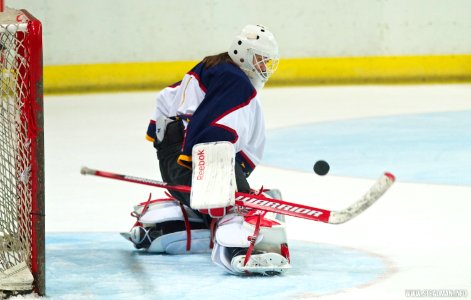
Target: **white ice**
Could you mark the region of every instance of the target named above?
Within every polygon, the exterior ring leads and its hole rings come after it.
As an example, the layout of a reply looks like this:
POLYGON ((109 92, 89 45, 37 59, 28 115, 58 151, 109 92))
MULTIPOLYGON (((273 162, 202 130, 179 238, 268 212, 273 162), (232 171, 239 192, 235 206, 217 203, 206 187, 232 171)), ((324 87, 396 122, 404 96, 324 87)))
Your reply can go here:
MULTIPOLYGON (((160 179, 156 157, 151 144, 144 139, 146 127, 154 105, 155 92, 45 96, 46 206, 46 232, 111 232, 127 231, 132 223, 129 213, 133 205, 148 198, 149 192, 158 195, 161 191, 144 186, 94 177, 80 175, 79 170, 83 166, 136 176, 160 179)), ((404 299, 406 289, 466 289, 471 290, 471 241, 469 231, 471 227, 471 186, 432 185, 403 182, 399 179, 392 189, 370 209, 350 222, 342 225, 331 225, 288 217, 289 239, 306 240, 359 249, 382 257, 388 262, 389 272, 375 282, 322 296, 327 299, 404 299)), ((268 88, 262 92, 268 130, 277 128, 317 122, 347 120, 356 118, 451 111, 471 110, 471 85, 458 85, 352 86, 268 88)), ((325 176, 265 166, 258 167, 250 178, 252 186, 276 187, 282 191, 284 199, 327 209, 340 209, 354 201, 366 191, 373 180, 360 178, 325 176)), ((307 293, 305 298, 316 297, 307 293)), ((297 149, 291 149, 294 156, 297 149)))

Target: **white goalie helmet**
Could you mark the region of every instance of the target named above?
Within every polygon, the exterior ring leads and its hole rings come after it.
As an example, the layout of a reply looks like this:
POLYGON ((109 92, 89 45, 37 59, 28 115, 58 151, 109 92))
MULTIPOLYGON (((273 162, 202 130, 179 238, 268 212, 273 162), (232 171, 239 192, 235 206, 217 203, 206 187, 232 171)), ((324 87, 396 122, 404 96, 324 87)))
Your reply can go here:
POLYGON ((277 42, 273 34, 268 29, 268 28, 261 25, 246 25, 243 29, 240 35, 236 36, 228 52, 233 61, 245 72, 253 84, 257 89, 263 86, 270 76, 276 71, 279 60, 279 51, 277 42))

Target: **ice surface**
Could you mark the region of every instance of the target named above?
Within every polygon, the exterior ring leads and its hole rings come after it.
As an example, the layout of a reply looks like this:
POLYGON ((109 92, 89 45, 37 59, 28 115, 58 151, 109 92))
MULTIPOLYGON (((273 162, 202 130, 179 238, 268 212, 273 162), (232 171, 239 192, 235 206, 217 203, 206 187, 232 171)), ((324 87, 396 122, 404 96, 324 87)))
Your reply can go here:
POLYGON ((273 277, 257 277, 243 278, 228 274, 213 265, 209 254, 177 255, 165 255, 151 254, 133 249, 130 243, 115 234, 105 233, 50 233, 47 239, 48 249, 48 296, 52 299, 143 299, 197 299, 203 294, 210 299, 223 292, 226 299, 292 299, 296 297, 311 295, 324 295, 354 286, 364 285, 381 278, 391 271, 385 259, 360 250, 340 247, 333 245, 294 241, 291 246, 296 255, 292 262, 293 269, 286 274, 273 277))
POLYGON ((312 172, 313 162, 321 158, 331 163, 330 175, 360 177, 373 179, 385 169, 395 174, 401 181, 439 184, 464 185, 471 186, 471 156, 469 152, 471 148, 471 110, 463 111, 374 117, 308 124, 271 130, 268 136, 268 143, 264 160, 265 164, 308 172, 312 172), (290 155, 293 148, 296 149, 296 155, 290 155), (291 147, 282 147, 287 144, 291 147))
POLYGON ((117 233, 129 229, 133 222, 129 214, 134 204, 148 199, 149 192, 159 196, 162 191, 144 186, 79 175, 80 166, 151 178, 160 179, 153 146, 144 140, 147 123, 153 109, 155 93, 130 93, 62 96, 47 96, 45 102, 47 273, 47 288, 53 299, 220 299, 220 295, 237 296, 241 299, 262 299, 271 295, 270 299, 293 298, 307 299, 322 296, 328 299, 405 299, 405 289, 471 289, 471 242, 469 236, 471 205, 471 188, 468 175, 462 169, 469 165, 471 153, 467 120, 471 106, 471 85, 454 85, 272 88, 262 92, 269 136, 278 140, 269 140, 265 165, 259 166, 250 178, 252 186, 278 187, 286 200, 329 209, 342 209, 362 195, 385 168, 393 167, 398 174, 397 182, 386 195, 367 211, 350 222, 342 225, 331 225, 287 217, 293 268, 288 274, 279 278, 241 278, 225 275, 210 264, 207 256, 183 257, 139 255, 117 233), (381 128, 396 147, 382 156, 383 147, 369 148, 367 136, 378 130, 376 124, 390 124, 381 128), (312 172, 312 164, 319 159, 328 159, 332 174, 320 178, 312 172), (418 132, 409 132, 402 125, 419 117, 426 128, 418 132), (273 159, 274 148, 284 148, 279 156, 304 158, 291 163, 283 163, 285 158, 273 159), (448 157, 450 163, 447 178, 439 177, 448 157), (339 127, 347 128, 352 133, 349 138, 337 133, 339 127), (306 134, 305 138, 289 129, 296 126, 306 134), (453 116, 446 121, 450 126, 443 128, 443 116, 453 116), (411 136, 410 140, 398 133, 397 128, 411 136), (413 135, 428 145, 414 143, 413 135), (441 163, 431 167, 432 158, 438 159, 441 163), (426 181, 415 175, 427 172, 426 181), (361 142, 355 140, 355 128, 361 142), (447 135, 445 140, 434 134, 447 135), (291 137, 302 139, 295 141, 295 148, 291 137), (278 135, 285 130, 285 139, 278 135))

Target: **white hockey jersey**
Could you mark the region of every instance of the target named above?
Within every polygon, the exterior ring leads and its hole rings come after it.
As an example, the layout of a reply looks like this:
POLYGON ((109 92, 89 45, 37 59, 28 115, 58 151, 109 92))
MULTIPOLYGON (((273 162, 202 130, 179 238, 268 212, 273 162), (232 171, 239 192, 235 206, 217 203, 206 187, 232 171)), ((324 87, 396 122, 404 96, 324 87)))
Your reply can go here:
POLYGON ((246 176, 250 175, 257 164, 261 161, 265 144, 265 125, 259 96, 246 75, 238 66, 228 63, 222 63, 206 69, 203 63, 200 63, 184 76, 183 80, 162 90, 158 95, 156 101, 156 109, 148 127, 147 140, 154 141, 156 137, 155 128, 155 123, 158 118, 165 117, 175 117, 180 118, 184 121, 185 129, 185 137, 182 147, 182 153, 178 160, 179 164, 191 168, 191 153, 193 145, 199 143, 219 141, 229 141, 234 144, 236 151, 236 160, 242 167, 246 176))

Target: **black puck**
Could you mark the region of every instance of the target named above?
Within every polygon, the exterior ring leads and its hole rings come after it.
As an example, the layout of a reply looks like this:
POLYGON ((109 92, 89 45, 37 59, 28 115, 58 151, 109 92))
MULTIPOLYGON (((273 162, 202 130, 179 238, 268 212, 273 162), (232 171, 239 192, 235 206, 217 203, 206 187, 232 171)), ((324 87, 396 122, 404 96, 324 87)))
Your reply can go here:
POLYGON ((330 168, 329 164, 325 161, 324 160, 320 160, 316 162, 313 167, 314 172, 318 175, 323 176, 327 174, 329 172, 330 168))

